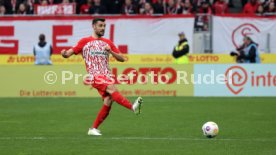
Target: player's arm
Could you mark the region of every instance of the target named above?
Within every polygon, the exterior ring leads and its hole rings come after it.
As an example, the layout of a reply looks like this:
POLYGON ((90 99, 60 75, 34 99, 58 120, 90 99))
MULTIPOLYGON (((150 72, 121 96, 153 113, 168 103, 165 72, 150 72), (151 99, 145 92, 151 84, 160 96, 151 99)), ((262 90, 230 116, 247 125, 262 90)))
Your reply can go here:
POLYGON ((82 52, 82 49, 85 43, 87 42, 85 42, 86 40, 84 39, 82 39, 77 43, 78 44, 68 50, 63 49, 61 52, 61 54, 64 58, 68 58, 72 56, 72 55, 76 55, 82 52))
POLYGON ((111 54, 116 60, 120 62, 124 62, 125 60, 123 56, 122 55, 111 50, 110 46, 106 46, 105 49, 105 50, 111 54))
POLYGON ((61 52, 61 54, 64 58, 68 58, 74 54, 75 53, 72 48, 68 50, 63 49, 61 52))
POLYGON ((109 54, 110 52, 114 58, 118 61, 120 62, 124 62, 125 61, 124 57, 120 54, 116 53, 111 50, 110 50, 109 54))

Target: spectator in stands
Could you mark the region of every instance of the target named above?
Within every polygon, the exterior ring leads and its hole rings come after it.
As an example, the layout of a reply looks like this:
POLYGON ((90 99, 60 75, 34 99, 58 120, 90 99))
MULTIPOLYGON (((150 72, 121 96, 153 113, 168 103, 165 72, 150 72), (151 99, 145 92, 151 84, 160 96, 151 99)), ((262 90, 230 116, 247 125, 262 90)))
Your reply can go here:
POLYGON ((63 2, 63 0, 49 0, 50 2, 49 4, 59 4, 63 2), (52 2, 51 1, 52 1, 52 2))
POLYGON ((16 0, 16 2, 13 2, 13 0, 12 1, 12 5, 14 5, 14 3, 16 4, 15 8, 16 12, 15 13, 24 15, 25 14, 33 14, 34 12, 34 5, 35 1, 33 0, 16 0))
POLYGON ((19 6, 19 8, 17 12, 17 14, 26 15, 27 13, 26 7, 24 3, 21 3, 19 6))
POLYGON ((272 0, 263 0, 265 1, 260 3, 262 4, 265 11, 267 10, 269 5, 272 0))
POLYGON ((74 2, 76 7, 75 6, 76 11, 75 9, 76 13, 77 14, 81 14, 80 11, 82 5, 87 4, 87 0, 76 0, 76 2, 74 2))
POLYGON ((269 13, 275 13, 275 3, 274 2, 270 2, 268 6, 268 8, 266 12, 269 13))
POLYGON ((49 4, 47 0, 42 0, 40 4, 40 5, 47 6, 49 4))
POLYGON ((194 12, 199 12, 199 10, 202 6, 202 3, 205 2, 209 4, 210 4, 209 0, 192 0, 191 3, 192 1, 193 11, 194 12))
POLYGON ((81 5, 80 10, 80 14, 89 14, 89 11, 92 6, 92 0, 87 0, 85 4, 81 5))
POLYGON ((132 0, 125 0, 125 3, 122 8, 121 13, 124 14, 128 15, 131 14, 136 14, 137 12, 137 6, 132 3, 132 0))
POLYGON ((3 15, 7 14, 6 13, 6 9, 4 5, 0 5, 0 16, 3 15))
POLYGON ((106 7, 101 4, 101 0, 94 0, 94 4, 92 4, 92 8, 91 6, 89 13, 92 14, 103 14, 107 13, 106 8, 106 7))
POLYGON ((257 9, 256 14, 261 15, 265 14, 264 13, 264 7, 261 5, 259 5, 257 9))
POLYGON ((39 40, 38 44, 35 45, 33 50, 35 58, 35 64, 38 65, 51 65, 52 63, 51 58, 52 52, 52 48, 51 44, 46 42, 46 39, 44 34, 40 34, 39 36, 39 40))
POLYGON ((228 13, 228 4, 224 1, 226 0, 220 0, 216 1, 213 5, 213 7, 214 13, 218 15, 228 13))
POLYGON ((103 3, 106 7, 109 14, 120 14, 121 12, 121 10, 124 0, 102 0, 103 3))
MULTIPOLYGON (((71 0, 30 0, 34 2, 34 4, 38 4, 42 5, 42 2, 45 6, 46 3, 51 5, 54 4, 66 4, 76 1, 74 0, 69 1, 71 0)), ((82 0, 77 0, 78 2, 82 0)))
POLYGON ((177 4, 175 0, 168 0, 167 6, 166 7, 165 14, 171 14, 169 15, 174 14, 175 14, 179 13, 181 8, 180 9, 180 5, 178 2, 177 4))
POLYGON ((242 8, 244 8, 248 1, 249 0, 241 0, 242 8))
MULTIPOLYGON (((49 5, 51 5, 60 3, 62 2, 56 2, 56 0, 46 0, 49 5)), ((42 0, 40 0, 40 1, 41 1, 42 0)))
POLYGON ((144 3, 149 2, 151 3, 151 0, 132 0, 132 4, 133 4, 138 8, 140 8, 144 3))
POLYGON ((25 6, 26 4, 28 14, 33 14, 34 12, 34 1, 32 0, 28 0, 25 2, 25 6))
POLYGON ((189 62, 189 60, 187 56, 187 55, 189 52, 189 48, 188 41, 185 36, 184 32, 182 32, 178 34, 179 38, 179 40, 177 44, 174 48, 172 54, 175 59, 175 63, 178 64, 184 64, 189 62))
POLYGON ((233 8, 235 7, 233 3, 233 0, 229 0, 225 2, 228 4, 228 7, 233 8))
POLYGON ((18 4, 16 0, 4 0, 3 5, 4 5, 6 9, 6 13, 9 14, 17 13, 16 12, 16 8, 17 4, 18 4))
POLYGON ((71 2, 68 0, 63 0, 62 3, 63 4, 69 4, 71 2))
POLYGON ((258 4, 257 0, 251 0, 244 6, 243 13, 248 14, 255 14, 255 13, 257 9, 259 4, 258 4))
POLYGON ((153 2, 154 13, 157 14, 164 14, 164 12, 165 0, 157 0, 154 4, 153 2))
POLYGON ((16 0, 13 0, 13 2, 14 2, 12 5, 12 0, 0 0, 0 5, 3 5, 5 8, 5 14, 14 14, 12 13, 15 12, 16 0), (14 4, 14 11, 13 10, 13 4, 14 4))
POLYGON ((190 0, 183 0, 185 1, 180 3, 181 7, 181 8, 178 13, 181 14, 192 14, 193 10, 193 8, 191 4, 190 0))
POLYGON ((25 14, 29 14, 32 13, 28 10, 30 10, 30 7, 28 3, 29 3, 29 0, 11 0, 11 3, 14 11, 12 12, 18 14, 23 14, 25 13, 19 13, 19 12, 23 12, 25 11, 21 11, 23 10, 23 6, 26 13, 25 14), (21 8, 22 10, 20 11, 20 6, 21 8), (24 5, 21 5, 22 4, 24 5))
POLYGON ((137 7, 138 5, 138 8, 140 8, 144 6, 144 4, 148 2, 149 3, 151 3, 151 0, 133 0, 133 5, 134 3, 137 7))
POLYGON ((150 3, 151 6, 152 0, 133 0, 133 4, 137 6, 138 10, 138 13, 140 13, 140 9, 145 7, 146 2, 147 3, 150 3))
POLYGON ((154 11, 150 3, 147 2, 141 7, 139 12, 141 13, 139 14, 147 15, 151 15, 155 12, 154 11))
POLYGON ((201 6, 199 8, 198 13, 207 14, 212 14, 212 10, 208 1, 207 0, 203 0, 205 1, 202 1, 201 6))

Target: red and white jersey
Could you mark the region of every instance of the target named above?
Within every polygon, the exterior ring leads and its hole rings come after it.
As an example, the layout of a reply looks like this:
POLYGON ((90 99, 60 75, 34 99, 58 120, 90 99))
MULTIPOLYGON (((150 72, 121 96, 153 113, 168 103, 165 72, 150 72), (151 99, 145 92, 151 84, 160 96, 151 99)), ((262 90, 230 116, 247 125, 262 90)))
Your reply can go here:
POLYGON ((109 39, 103 38, 93 38, 91 35, 90 37, 82 38, 73 49, 74 53, 77 54, 82 53, 83 59, 85 60, 87 73, 88 72, 89 73, 92 79, 97 76, 100 75, 104 75, 109 77, 111 74, 111 72, 109 68, 109 53, 103 49, 105 46, 109 45, 112 51, 116 53, 119 53, 119 51, 113 43, 109 39))

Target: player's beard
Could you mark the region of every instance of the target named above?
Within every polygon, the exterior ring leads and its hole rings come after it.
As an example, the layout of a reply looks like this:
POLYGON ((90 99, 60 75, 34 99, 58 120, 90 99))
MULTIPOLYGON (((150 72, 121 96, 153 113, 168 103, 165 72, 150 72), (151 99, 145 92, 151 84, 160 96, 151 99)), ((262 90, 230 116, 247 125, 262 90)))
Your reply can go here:
POLYGON ((100 37, 104 36, 105 31, 103 30, 101 31, 100 31, 97 33, 95 33, 99 36, 97 37, 100 37))

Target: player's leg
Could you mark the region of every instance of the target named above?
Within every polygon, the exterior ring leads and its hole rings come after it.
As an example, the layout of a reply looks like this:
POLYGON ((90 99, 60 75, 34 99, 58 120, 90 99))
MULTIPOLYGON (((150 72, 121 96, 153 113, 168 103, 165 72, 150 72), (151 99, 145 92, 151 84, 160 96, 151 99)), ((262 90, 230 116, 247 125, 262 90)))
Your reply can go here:
POLYGON ((131 102, 119 93, 117 89, 114 85, 108 85, 106 89, 106 92, 110 94, 111 95, 113 100, 119 104, 135 112, 136 114, 140 114, 140 111, 142 102, 142 98, 140 97, 139 96, 133 104, 131 104, 131 102))
POLYGON ((92 128, 89 129, 88 134, 89 135, 95 135, 100 136, 101 134, 99 129, 98 131, 98 128, 100 125, 106 118, 109 114, 112 104, 112 100, 111 96, 108 96, 104 98, 104 103, 101 109, 98 114, 96 119, 93 124, 92 128))
POLYGON ((111 107, 112 103, 112 99, 111 96, 107 96, 104 100, 104 103, 101 109, 98 114, 98 115, 92 127, 98 129, 98 128, 100 125, 105 119, 109 114, 111 107))

